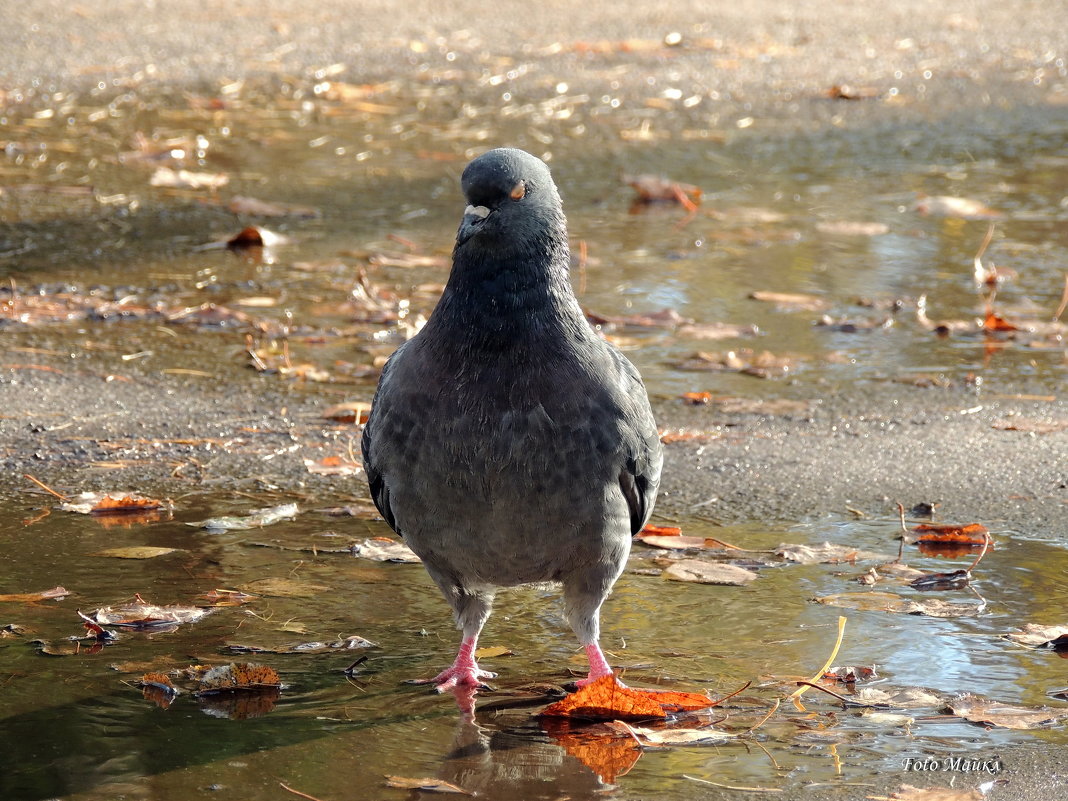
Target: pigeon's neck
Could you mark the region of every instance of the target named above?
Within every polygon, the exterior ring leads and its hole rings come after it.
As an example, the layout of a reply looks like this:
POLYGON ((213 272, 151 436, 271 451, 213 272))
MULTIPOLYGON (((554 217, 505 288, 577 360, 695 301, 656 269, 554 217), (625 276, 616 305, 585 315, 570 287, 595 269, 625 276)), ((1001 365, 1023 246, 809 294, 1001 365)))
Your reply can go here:
POLYGON ((561 347, 592 335, 569 281, 569 256, 566 240, 548 238, 523 249, 516 248, 505 251, 482 250, 455 254, 453 269, 441 299, 428 324, 435 332, 429 339, 447 349, 497 353, 561 347))

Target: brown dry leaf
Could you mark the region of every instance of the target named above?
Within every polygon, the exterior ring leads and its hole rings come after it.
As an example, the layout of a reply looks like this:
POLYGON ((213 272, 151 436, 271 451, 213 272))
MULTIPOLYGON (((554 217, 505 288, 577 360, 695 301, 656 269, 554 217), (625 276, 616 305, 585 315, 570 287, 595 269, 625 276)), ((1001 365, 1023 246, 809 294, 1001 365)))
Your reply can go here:
POLYGON ((795 361, 788 357, 777 356, 769 351, 756 352, 748 347, 721 353, 697 352, 687 359, 674 365, 679 369, 694 371, 734 371, 762 378, 785 375, 793 368, 795 361))
POLYGON ((983 547, 989 541, 988 549, 993 550, 994 546, 993 540, 989 538, 988 529, 980 524, 975 523, 966 525, 948 524, 920 524, 913 528, 911 532, 921 535, 917 538, 916 543, 925 543, 929 545, 945 544, 952 546, 958 546, 983 547))
POLYGON ((371 407, 369 402, 356 401, 332 405, 322 412, 323 417, 338 423, 350 423, 363 424, 367 422, 371 407))
POLYGON ((992 426, 995 430, 1016 431, 1027 433, 1044 434, 1052 433, 1068 429, 1068 420, 1041 420, 1016 416, 1010 416, 994 422, 992 426))
POLYGON ((170 510, 173 506, 172 501, 147 498, 137 493, 109 491, 107 492, 83 492, 60 504, 59 508, 64 511, 100 516, 123 515, 127 514, 136 515, 159 510, 170 510))
POLYGON ((376 647, 378 644, 356 635, 350 635, 331 642, 314 641, 274 647, 267 647, 234 643, 227 644, 226 648, 232 652, 238 653, 302 654, 329 653, 348 650, 355 650, 376 647))
POLYGON ((177 605, 161 606, 145 602, 138 594, 132 603, 98 608, 92 617, 82 616, 89 623, 104 626, 114 626, 139 629, 175 628, 181 624, 196 622, 212 612, 212 609, 177 605))
POLYGON ((384 537, 376 537, 356 541, 350 546, 354 556, 375 561, 410 563, 416 563, 421 562, 420 558, 403 542, 384 537))
POLYGON ((954 217, 965 219, 986 219, 1004 217, 1003 213, 993 209, 980 202, 966 198, 947 196, 924 196, 917 201, 914 208, 923 215, 954 217))
POLYGON ((825 95, 831 99, 844 100, 858 100, 876 98, 880 95, 879 90, 873 87, 856 87, 845 84, 840 85, 836 84, 826 90, 825 95))
POLYGON ((673 563, 664 570, 663 575, 668 579, 695 583, 738 586, 744 585, 758 578, 756 573, 748 569, 725 563, 694 559, 685 559, 673 563))
POLYGON ((665 177, 651 174, 642 174, 638 175, 624 175, 622 181, 636 190, 636 203, 673 202, 682 205, 688 210, 695 208, 700 202, 702 191, 699 187, 689 184, 673 181, 665 177))
POLYGON ((560 701, 547 706, 539 716, 593 719, 662 719, 667 716, 661 705, 648 694, 622 686, 613 674, 596 679, 560 701))
POLYGON ((316 460, 308 458, 303 459, 304 465, 309 472, 316 475, 349 476, 359 473, 362 468, 361 464, 353 462, 342 456, 327 456, 316 460))
POLYGON ((227 246, 236 249, 254 247, 273 247, 279 245, 288 244, 291 240, 287 237, 259 226, 247 226, 232 236, 225 240, 227 246))
POLYGON ((1011 332, 1020 330, 1019 327, 1008 321, 991 311, 987 314, 982 323, 981 328, 986 331, 999 332, 1011 332))
POLYGON ((588 768, 598 775, 602 783, 611 784, 630 770, 642 754, 631 736, 622 737, 610 724, 586 724, 574 729, 568 719, 544 718, 540 724, 549 736, 569 754, 579 760, 588 768))
POLYGON ((51 589, 37 592, 26 593, 0 594, 0 602, 34 602, 44 600, 58 600, 72 594, 72 593, 61 586, 57 586, 51 589))
POLYGON ((179 692, 166 674, 155 672, 145 674, 141 680, 143 697, 152 702, 162 709, 168 709, 179 692))
POLYGON ((490 646, 477 649, 474 655, 476 659, 489 659, 512 655, 514 652, 506 646, 490 646))
POLYGON ((291 217, 310 218, 319 217, 320 213, 317 209, 309 207, 265 201, 246 196, 236 195, 229 201, 228 208, 232 213, 260 217, 291 217))
POLYGON ((884 686, 880 687, 865 687, 857 688, 853 695, 856 700, 872 704, 886 705, 902 709, 937 708, 944 704, 943 697, 926 689, 917 687, 894 688, 884 686))
POLYGON ((769 291, 754 291, 749 294, 748 298, 764 302, 771 303, 782 309, 802 311, 824 311, 830 307, 830 303, 824 298, 815 295, 769 291))
POLYGON ((701 391, 699 392, 686 392, 681 395, 681 399, 693 405, 706 405, 712 402, 714 395, 708 391, 701 391))
POLYGON ((665 308, 655 312, 622 316, 602 316, 590 311, 586 311, 586 317, 592 325, 600 327, 649 329, 654 328, 672 329, 684 324, 693 324, 693 319, 682 317, 676 310, 669 308, 665 308))
POLYGON ((177 325, 190 325, 217 328, 242 328, 252 324, 252 319, 248 314, 211 303, 205 303, 198 306, 179 309, 169 312, 166 317, 166 323, 177 325))
POLYGON ((222 173, 213 173, 189 171, 184 169, 176 170, 163 166, 157 168, 149 180, 151 186, 156 187, 190 189, 207 189, 216 190, 229 183, 229 176, 222 173))
POLYGON ((832 606, 868 611, 881 611, 944 618, 978 615, 983 609, 983 604, 948 602, 937 599, 917 601, 910 600, 894 593, 884 592, 860 592, 856 593, 840 593, 813 598, 815 602, 832 606))
POLYGON ((680 429, 671 430, 659 430, 661 443, 668 444, 682 442, 703 442, 718 438, 720 434, 716 432, 708 431, 680 429))
POLYGON ((713 340, 741 338, 757 336, 760 332, 759 328, 755 325, 735 324, 718 322, 710 323, 688 323, 680 325, 675 332, 678 337, 713 340))
POLYGON ((1003 635, 1007 639, 1025 646, 1040 648, 1052 648, 1057 650, 1068 648, 1068 625, 1042 625, 1029 623, 1024 625, 1020 631, 1003 635))
POLYGON ((834 666, 825 671, 822 677, 825 680, 837 681, 851 684, 861 681, 867 681, 879 678, 874 666, 850 666, 834 666))
POLYGON ((1057 722, 1065 716, 1064 710, 1015 706, 1000 703, 969 694, 952 699, 947 704, 949 712, 968 721, 989 726, 1014 729, 1031 729, 1057 722))
POLYGON ((181 549, 162 547, 140 546, 130 546, 132 547, 114 548, 96 552, 90 555, 116 558, 129 559, 149 559, 183 550, 181 549))
POLYGON ((774 549, 775 554, 789 561, 801 564, 815 564, 819 563, 834 564, 845 562, 851 563, 876 559, 885 560, 889 558, 887 555, 864 551, 848 546, 837 545, 827 542, 817 545, 792 544, 788 543, 781 544, 774 549))
POLYGON ((386 782, 387 787, 428 792, 471 795, 476 794, 459 786, 443 780, 434 778, 409 778, 387 775, 386 782))
POLYGON ((271 667, 246 663, 230 663, 232 664, 213 667, 202 676, 197 695, 223 692, 246 691, 280 688, 281 682, 278 673, 271 667))
POLYGON ((640 534, 637 539, 643 543, 652 547, 664 549, 677 549, 700 548, 706 547, 707 543, 705 538, 692 536, 672 535, 648 535, 640 534))
POLYGON ((735 739, 738 735, 720 731, 710 727, 700 728, 673 728, 659 730, 633 726, 618 721, 620 726, 626 727, 630 734, 640 741, 643 746, 650 747, 665 747, 721 744, 729 739, 735 739))
POLYGON ((907 784, 903 784, 888 797, 894 801, 982 801, 987 797, 979 788, 957 788, 935 787, 920 788, 907 784))

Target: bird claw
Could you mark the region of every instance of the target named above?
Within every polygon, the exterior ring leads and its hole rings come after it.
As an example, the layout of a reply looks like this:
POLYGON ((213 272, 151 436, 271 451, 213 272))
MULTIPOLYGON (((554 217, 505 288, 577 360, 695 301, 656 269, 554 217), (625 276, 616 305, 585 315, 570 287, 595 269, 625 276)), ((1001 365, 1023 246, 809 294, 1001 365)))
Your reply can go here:
POLYGON ((492 689, 481 680, 490 679, 498 677, 496 673, 479 669, 475 666, 458 666, 454 665, 431 679, 414 680, 410 683, 422 685, 434 684, 436 693, 443 693, 457 688, 468 687, 476 689, 492 689))

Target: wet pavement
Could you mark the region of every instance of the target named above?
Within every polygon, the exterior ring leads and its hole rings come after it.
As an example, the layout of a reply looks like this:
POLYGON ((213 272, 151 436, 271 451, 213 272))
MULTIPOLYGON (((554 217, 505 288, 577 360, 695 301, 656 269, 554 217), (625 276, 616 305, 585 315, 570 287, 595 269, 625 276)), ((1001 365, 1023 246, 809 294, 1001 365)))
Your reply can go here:
MULTIPOLYGON (((339 4, 313 10, 291 3, 68 6, 48 1, 9 11, 0 52, 0 337, 1 593, 22 593, 62 585, 75 594, 61 601, 2 602, 0 653, 6 798, 289 798, 278 782, 320 798, 403 796, 383 776, 436 776, 491 798, 715 798, 733 792, 698 782, 781 789, 787 797, 865 798, 911 783, 974 787, 992 776, 959 771, 908 772, 906 758, 1000 760, 995 799, 1041 798, 1064 782, 1064 723, 1023 731, 966 724, 941 710, 961 692, 1063 713, 1061 660, 1001 639, 1026 623, 1065 624, 1068 450, 1064 295, 1068 124, 1065 32, 1032 3, 825 7, 759 3, 711 14, 698 3, 621 13, 617 5, 530 9, 488 18, 482 6, 339 4), (460 203, 457 175, 471 156, 498 144, 518 145, 549 159, 568 211, 575 281, 590 316, 643 370, 668 447, 658 521, 759 552, 748 587, 693 585, 660 576, 665 553, 640 544, 604 615, 610 657, 634 684, 728 693, 753 680, 753 688, 724 709, 723 729, 740 733, 827 658, 839 613, 849 616, 840 664, 878 664, 882 688, 927 687, 940 700, 890 720, 864 716, 815 691, 737 742, 641 752, 624 740, 553 728, 485 693, 475 724, 461 722, 451 701, 400 684, 444 666, 456 643, 444 606, 419 566, 360 561, 328 549, 389 532, 368 510, 362 477, 351 474, 359 427, 331 405, 369 401, 382 359, 428 315, 445 276, 460 203), (876 563, 795 565, 767 555, 781 543, 831 543, 895 556, 898 503, 936 502, 936 520, 987 525, 997 546, 974 571, 978 594, 893 592, 980 605, 956 619, 826 607, 811 598, 864 589, 854 579, 876 563), (247 658, 280 671, 284 689, 267 708, 220 711, 185 693, 161 710, 134 685, 145 672, 247 658), (104 648, 64 640, 81 632, 78 614, 143 595, 155 603, 201 603, 211 589, 244 587, 260 597, 169 633, 128 633, 104 648), (118 525, 62 511, 25 473, 64 494, 125 488, 175 500, 174 518, 118 525), (297 519, 251 532, 205 533, 184 523, 290 502, 302 509, 297 519), (648 173, 702 189, 698 208, 641 203, 625 178, 648 173), (364 652, 235 656, 234 644, 269 648, 358 634, 378 644, 364 652), (269 247, 225 248, 224 241, 253 223, 287 238, 269 247), (152 560, 100 557, 109 547, 178 548, 152 560), (999 268, 997 283, 976 283, 973 262, 993 224, 980 266, 999 268), (341 671, 363 653, 369 658, 348 679, 341 671)), ((502 599, 486 640, 515 652, 492 663, 503 691, 568 680, 574 649, 553 603, 534 589, 502 599)), ((928 571, 965 567, 975 554, 944 560, 908 548, 905 561, 928 571)))

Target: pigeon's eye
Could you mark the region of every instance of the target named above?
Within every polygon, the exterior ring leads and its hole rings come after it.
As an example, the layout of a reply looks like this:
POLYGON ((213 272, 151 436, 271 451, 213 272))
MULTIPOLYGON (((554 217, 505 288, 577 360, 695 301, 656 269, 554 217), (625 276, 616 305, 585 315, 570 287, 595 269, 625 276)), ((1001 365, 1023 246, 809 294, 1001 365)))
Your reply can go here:
POLYGON ((513 187, 510 193, 511 199, 518 201, 524 197, 526 193, 526 182, 521 180, 513 187))

